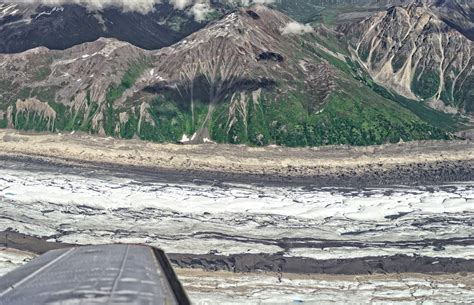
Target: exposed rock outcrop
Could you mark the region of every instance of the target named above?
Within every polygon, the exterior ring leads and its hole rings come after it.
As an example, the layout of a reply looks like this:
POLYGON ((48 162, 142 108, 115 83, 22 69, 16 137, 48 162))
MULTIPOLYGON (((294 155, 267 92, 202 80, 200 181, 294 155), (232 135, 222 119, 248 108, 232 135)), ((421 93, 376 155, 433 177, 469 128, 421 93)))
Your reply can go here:
POLYGON ((22 124, 29 125, 30 121, 46 124, 46 130, 50 131, 54 131, 54 126, 57 114, 54 109, 49 106, 47 102, 42 102, 35 98, 29 98, 25 100, 18 100, 15 105, 16 111, 15 116, 15 120, 13 124, 16 127, 20 127, 22 124), (25 122, 21 122, 22 119, 25 122))
POLYGON ((350 44, 354 55, 376 81, 409 98, 430 101, 430 105, 437 105, 436 109, 444 109, 438 106, 441 100, 447 105, 456 108, 461 112, 474 112, 474 93, 472 89, 474 82, 474 43, 441 19, 435 13, 425 0, 405 7, 395 6, 384 12, 379 13, 355 25, 347 25, 339 28, 350 38, 350 44))

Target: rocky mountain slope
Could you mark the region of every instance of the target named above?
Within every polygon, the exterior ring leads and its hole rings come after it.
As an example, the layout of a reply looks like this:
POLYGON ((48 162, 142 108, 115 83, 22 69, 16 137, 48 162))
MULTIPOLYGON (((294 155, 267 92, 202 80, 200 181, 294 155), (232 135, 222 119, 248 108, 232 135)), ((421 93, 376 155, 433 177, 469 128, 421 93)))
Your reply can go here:
POLYGON ((357 59, 376 81, 396 91, 409 98, 428 101, 432 107, 449 112, 474 112, 474 43, 442 20, 425 4, 413 4, 406 7, 393 7, 386 11, 377 14, 355 25, 348 26, 342 29, 350 39, 350 47, 357 59))
POLYGON ((54 51, 42 47, 33 49, 14 55, 6 54, 0 55, 0 66, 5 73, 0 78, 1 101, 4 109, 0 115, 0 120, 3 112, 4 123, 9 127, 50 131, 81 128, 93 132, 103 132, 103 119, 97 115, 103 111, 99 106, 91 101, 105 101, 109 89, 121 82, 122 78, 134 78, 142 71, 138 68, 130 68, 131 62, 139 63, 146 52, 127 43, 109 39, 102 38, 94 42, 82 44, 63 51, 54 51), (79 112, 82 116, 77 118, 79 112))
MULTIPOLYGON (((0 75, 0 127, 42 131, 80 131, 125 138, 138 137, 159 142, 178 141, 187 143, 220 142, 258 145, 277 144, 292 146, 335 144, 353 144, 360 145, 411 140, 448 138, 459 125, 459 114, 469 118, 472 110, 472 42, 438 17, 437 13, 424 3, 405 7, 394 7, 358 22, 332 28, 322 24, 312 26, 295 23, 293 19, 274 9, 260 5, 235 9, 230 5, 212 3, 216 13, 208 18, 216 21, 198 23, 185 12, 173 9, 157 10, 149 14, 123 13, 111 22, 118 9, 89 10, 73 5, 51 8, 28 6, 41 15, 25 22, 24 16, 33 16, 31 11, 20 11, 19 6, 3 4, 0 36, 5 35, 4 45, 27 51, 0 54, 0 68, 5 72, 0 75), (39 44, 44 45, 65 25, 74 26, 78 23, 76 35, 59 46, 30 48, 37 42, 26 39, 36 31, 45 31, 39 44), (103 20, 101 36, 110 36, 119 38, 100 38, 91 42, 83 35, 88 27, 97 28, 96 20, 103 20), (148 51, 143 43, 153 43, 163 48, 148 51), (133 34, 156 27, 152 36, 133 34), (21 30, 12 36, 4 34, 15 28, 21 30), (44 18, 45 24, 37 29, 34 25, 44 18), (133 24, 127 31, 118 31, 127 24, 133 24)), ((282 1, 273 5, 281 9, 282 1)), ((169 3, 161 4, 165 9, 169 3)))
POLYGON ((171 45, 204 26, 206 21, 198 22, 184 11, 176 10, 169 2, 157 3, 154 11, 144 14, 140 12, 123 12, 121 8, 109 7, 99 10, 91 10, 84 6, 72 4, 57 6, 47 6, 36 4, 13 3, 0 1, 0 53, 18 53, 36 47, 42 46, 52 49, 66 49, 82 43, 94 41, 101 37, 109 37, 128 42, 145 49, 156 49, 171 45))
POLYGON ((276 11, 259 5, 249 9, 239 9, 170 47, 155 51, 147 51, 123 42, 107 39, 79 45, 63 51, 52 51, 45 48, 37 48, 22 53, 0 55, 0 65, 6 73, 1 76, 3 127, 42 130, 78 130, 127 138, 136 136, 157 141, 185 141, 196 142, 211 141, 263 145, 273 143, 293 146, 343 143, 354 144, 381 143, 391 141, 445 137, 445 132, 392 101, 377 94, 370 87, 353 78, 358 65, 349 59, 349 54, 336 40, 337 33, 324 27, 306 35, 283 34, 283 28, 293 20, 276 11))
POLYGON ((271 5, 301 22, 324 22, 334 24, 361 21, 375 13, 384 11, 394 6, 408 6, 414 4, 423 4, 429 7, 435 15, 470 39, 474 41, 474 2, 470 0, 301 0, 297 1, 291 0, 277 0, 271 5))
POLYGON ((470 0, 431 0, 426 3, 437 15, 441 19, 446 23, 456 29, 464 35, 471 40, 474 40, 474 2, 470 0))

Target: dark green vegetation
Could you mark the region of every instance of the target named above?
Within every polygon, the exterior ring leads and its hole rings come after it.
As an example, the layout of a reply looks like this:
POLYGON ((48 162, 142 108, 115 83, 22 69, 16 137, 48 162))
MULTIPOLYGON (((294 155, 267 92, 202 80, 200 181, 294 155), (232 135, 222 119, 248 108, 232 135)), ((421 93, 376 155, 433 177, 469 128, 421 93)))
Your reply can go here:
POLYGON ((275 102, 270 95, 261 99, 258 104, 250 103, 247 108, 247 114, 239 116, 238 123, 233 126, 228 134, 225 128, 228 118, 225 105, 215 114, 212 126, 212 137, 219 142, 241 143, 257 145, 275 144, 289 146, 315 146, 331 144, 344 144, 359 145, 380 144, 390 142, 430 139, 443 139, 447 137, 445 132, 428 124, 409 111, 402 108, 393 102, 386 100, 375 94, 368 96, 366 91, 362 88, 353 87, 353 94, 335 93, 329 97, 329 100, 323 110, 316 112, 308 112, 302 97, 296 92, 275 102))
POLYGON ((334 58, 330 62, 339 67, 343 71, 350 74, 355 79, 363 83, 379 96, 379 100, 382 97, 398 104, 403 107, 404 111, 409 111, 412 115, 416 115, 420 119, 426 123, 434 127, 447 132, 451 132, 455 130, 461 122, 460 118, 435 110, 431 108, 422 102, 409 99, 387 89, 376 83, 366 74, 361 72, 361 67, 356 63, 351 61, 350 58, 346 57, 346 63, 343 62, 334 58))
POLYGON ((184 134, 191 135, 202 125, 208 112, 208 104, 201 103, 199 102, 195 103, 194 114, 195 114, 194 123, 190 109, 185 109, 181 107, 175 102, 159 97, 152 101, 149 111, 154 121, 154 126, 147 122, 140 132, 140 138, 147 140, 151 140, 159 142, 174 142, 180 139, 184 134))
POLYGON ((462 105, 454 105, 459 107, 461 106, 468 112, 474 113, 474 74, 468 71, 464 71, 463 74, 471 73, 467 79, 462 83, 456 85, 456 92, 453 96, 454 100, 462 101, 462 105))
POLYGON ((297 1, 287 0, 283 0, 276 3, 274 6, 289 16, 299 21, 299 22, 308 23, 314 22, 322 20, 322 12, 324 8, 322 1, 317 1, 305 0, 297 1))
POLYGON ((373 90, 382 96, 383 96, 396 102, 429 124, 442 130, 450 131, 454 131, 458 126, 462 120, 456 117, 433 109, 429 107, 422 102, 417 101, 408 99, 393 92, 389 91, 383 87, 374 83, 370 86, 372 86, 373 90))
POLYGON ((380 2, 379 8, 373 4, 370 8, 366 5, 371 1, 367 0, 297 0, 281 0, 271 5, 297 21, 304 23, 323 23, 329 25, 333 25, 340 22, 346 22, 348 17, 349 20, 360 19, 365 14, 363 13, 378 11, 385 9, 384 3, 380 2))
POLYGON ((423 99, 428 99, 432 97, 437 93, 440 83, 440 78, 439 74, 435 72, 431 72, 431 71, 423 73, 417 69, 415 73, 416 76, 412 83, 412 91, 418 96, 423 99))
POLYGON ((7 128, 8 126, 8 122, 6 117, 2 117, 4 118, 0 119, 0 128, 7 128))
POLYGON ((42 81, 46 79, 51 73, 51 69, 47 66, 42 66, 35 72, 34 79, 36 81, 42 81))
POLYGON ((48 124, 48 120, 46 118, 38 117, 35 113, 29 112, 18 113, 14 118, 15 125, 18 129, 27 130, 33 130, 38 132, 45 131, 50 131, 52 126, 48 124))
MULTIPOLYGON (((107 107, 104 127, 106 135, 116 136, 115 131, 116 122, 118 121, 118 113, 114 109, 114 102, 123 95, 124 92, 132 87, 138 78, 143 72, 146 68, 148 64, 146 59, 143 59, 136 62, 131 63, 129 69, 125 73, 120 83, 116 86, 114 86, 108 89, 106 97, 106 105, 107 107)), ((131 130, 124 133, 127 135, 131 133, 131 130)), ((128 131, 132 128, 126 126, 128 131)))

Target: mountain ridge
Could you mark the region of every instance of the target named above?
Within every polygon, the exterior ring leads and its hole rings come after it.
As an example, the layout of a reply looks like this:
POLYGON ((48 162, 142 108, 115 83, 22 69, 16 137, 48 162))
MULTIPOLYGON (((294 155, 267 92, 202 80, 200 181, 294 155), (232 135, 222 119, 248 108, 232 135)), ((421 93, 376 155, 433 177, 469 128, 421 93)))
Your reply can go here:
MULTIPOLYGON (((170 3, 166 2, 156 4, 156 9, 145 15, 139 12, 124 12, 118 7, 107 7, 100 10, 91 10, 78 4, 64 4, 60 6, 52 6, 25 4, 9 4, 0 2, 0 47, 0 53, 18 53, 35 47, 44 46, 50 49, 63 50, 82 43, 94 41, 101 37, 114 38, 128 42, 144 49, 157 49, 174 44, 186 36, 203 27, 207 22, 198 22, 193 18, 187 15, 185 11, 177 10, 170 3)), ((217 11, 220 6, 216 6, 217 11)))
POLYGON ((313 32, 302 35, 283 35, 282 30, 293 19, 267 7, 257 5, 250 8, 241 8, 233 11, 173 45, 159 50, 143 50, 128 43, 106 38, 78 45, 62 51, 38 48, 21 53, 0 55, 0 65, 10 72, 0 77, 0 127, 56 131, 70 131, 77 130, 125 138, 137 137, 160 142, 174 142, 199 143, 211 141, 257 145, 275 144, 293 146, 311 146, 329 144, 351 144, 360 145, 411 140, 448 138, 452 128, 441 127, 438 122, 454 127, 454 119, 407 100, 401 100, 373 84, 370 76, 354 61, 338 33, 324 26, 316 26, 313 32))
POLYGON ((352 52, 375 80, 409 98, 428 101, 432 107, 449 112, 472 112, 474 96, 470 89, 474 85, 473 70, 473 63, 474 43, 439 19, 424 6, 414 4, 407 7, 393 7, 385 12, 377 14, 355 25, 342 29, 352 41, 350 41, 352 52))

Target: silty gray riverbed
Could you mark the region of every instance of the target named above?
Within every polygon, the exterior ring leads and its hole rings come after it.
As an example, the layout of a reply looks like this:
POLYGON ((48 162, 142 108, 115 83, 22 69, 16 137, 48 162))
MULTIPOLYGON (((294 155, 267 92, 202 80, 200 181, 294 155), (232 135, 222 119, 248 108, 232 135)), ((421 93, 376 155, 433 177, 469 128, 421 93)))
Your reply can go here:
MULTIPOLYGON (((163 248, 176 266, 242 272, 266 271, 279 273, 316 274, 421 273, 441 272, 446 273, 465 273, 470 279, 474 268, 474 185, 468 182, 418 187, 397 186, 372 188, 321 187, 311 186, 222 183, 211 180, 194 181, 184 176, 182 182, 166 183, 166 177, 155 178, 135 172, 124 173, 104 170, 44 165, 2 160, 0 164, 0 231, 12 231, 54 242, 78 244, 112 243, 119 242, 143 243, 163 248)), ((208 296, 213 293, 198 291, 191 284, 193 293, 208 296)), ((249 275, 253 281, 258 281, 259 275, 249 275)), ((231 281, 236 285, 241 281, 234 277, 231 281)), ((182 275, 185 282, 193 277, 182 275)), ((262 283, 268 281, 268 277, 261 277, 262 283)), ((209 282, 215 281, 210 275, 209 282)))

